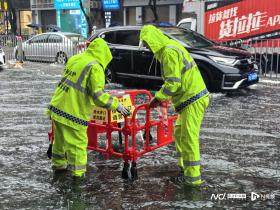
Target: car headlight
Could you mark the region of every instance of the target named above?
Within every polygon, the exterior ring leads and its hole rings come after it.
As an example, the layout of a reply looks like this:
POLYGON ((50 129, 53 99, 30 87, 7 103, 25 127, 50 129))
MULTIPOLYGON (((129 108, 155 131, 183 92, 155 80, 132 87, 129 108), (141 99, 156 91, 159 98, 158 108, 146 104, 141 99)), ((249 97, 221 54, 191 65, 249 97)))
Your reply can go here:
POLYGON ((234 66, 236 64, 237 60, 235 58, 221 57, 213 56, 209 56, 214 62, 225 65, 234 66))

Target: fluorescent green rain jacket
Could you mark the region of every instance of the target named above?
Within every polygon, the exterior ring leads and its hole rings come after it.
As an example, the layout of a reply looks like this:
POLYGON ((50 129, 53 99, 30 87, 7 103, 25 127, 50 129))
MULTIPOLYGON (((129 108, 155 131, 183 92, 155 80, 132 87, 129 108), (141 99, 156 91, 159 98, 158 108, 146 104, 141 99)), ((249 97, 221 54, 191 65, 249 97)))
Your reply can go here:
POLYGON ((208 93, 205 84, 201 75, 198 68, 193 59, 184 47, 176 41, 169 38, 162 33, 159 29, 151 25, 147 25, 142 28, 140 36, 140 40, 144 41, 148 44, 150 48, 161 65, 161 74, 163 78, 164 82, 163 86, 160 90, 156 92, 155 96, 158 100, 162 101, 167 100, 171 100, 175 108, 181 105, 189 99, 192 100, 196 98, 197 94, 202 93, 205 97, 208 93))
POLYGON ((102 38, 97 38, 88 47, 85 52, 71 57, 68 62, 64 70, 64 75, 60 83, 59 83, 51 100, 48 113, 52 119, 61 123, 77 129, 82 126, 82 127, 86 126, 94 106, 98 106, 113 110, 117 108, 118 104, 118 99, 110 96, 110 94, 104 92, 105 80, 105 76, 104 71, 109 63, 112 59, 112 56, 106 42, 102 38))

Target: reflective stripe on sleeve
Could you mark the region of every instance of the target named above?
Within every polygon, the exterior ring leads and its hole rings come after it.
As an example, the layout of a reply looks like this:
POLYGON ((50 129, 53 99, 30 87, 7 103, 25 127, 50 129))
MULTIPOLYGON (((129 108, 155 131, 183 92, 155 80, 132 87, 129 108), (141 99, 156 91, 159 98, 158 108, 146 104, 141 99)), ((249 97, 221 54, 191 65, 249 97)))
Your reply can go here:
POLYGON ((168 77, 164 79, 166 80, 165 81, 177 82, 181 82, 181 79, 177 77, 168 77))
POLYGON ((192 60, 190 64, 186 59, 184 55, 184 52, 180 49, 174 46, 167 46, 166 48, 174 49, 175 50, 180 53, 181 53, 183 60, 184 65, 186 65, 182 68, 181 72, 181 76, 182 75, 187 71, 191 69, 192 69, 193 66, 197 64, 192 60))
POLYGON ((176 92, 172 92, 166 88, 164 86, 163 91, 163 93, 169 96, 171 96, 175 95, 176 92))
POLYGON ((102 89, 101 91, 96 92, 94 95, 97 97, 99 97, 105 93, 102 89))
POLYGON ((185 66, 183 68, 181 72, 182 75, 187 71, 193 68, 196 64, 193 60, 191 63, 185 62, 184 61, 185 66))
POLYGON ((113 98, 111 97, 110 97, 107 103, 103 106, 104 108, 109 109, 111 106, 113 102, 113 98))

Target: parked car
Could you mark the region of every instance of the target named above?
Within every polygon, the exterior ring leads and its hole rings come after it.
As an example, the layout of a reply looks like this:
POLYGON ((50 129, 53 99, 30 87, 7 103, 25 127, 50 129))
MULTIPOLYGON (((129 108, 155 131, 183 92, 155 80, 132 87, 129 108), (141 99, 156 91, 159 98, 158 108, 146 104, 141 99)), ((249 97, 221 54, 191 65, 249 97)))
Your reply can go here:
MULTIPOLYGON (((258 66, 254 63, 254 59, 248 51, 221 46, 218 45, 192 30, 175 27, 159 27, 168 37, 181 43, 191 54, 197 64, 208 89, 212 91, 231 90, 246 87, 259 81, 258 66)), ((113 59, 106 70, 106 80, 110 82, 129 83, 133 85, 137 83, 155 86, 160 86, 162 82, 160 67, 159 63, 153 58, 153 55, 146 47, 139 49, 139 37, 141 26, 124 26, 120 27, 113 27, 99 30, 87 40, 90 42, 96 38, 100 37, 107 41, 113 55, 113 59)))
POLYGON ((2 70, 6 63, 5 56, 5 54, 2 48, 0 46, 0 70, 2 70))
MULTIPOLYGON (((68 58, 80 51, 82 51, 85 43, 86 39, 79 34, 74 33, 58 32, 46 32, 48 33, 43 33, 35 36, 22 43, 23 55, 23 59, 26 60, 44 61, 55 62, 59 63, 64 64, 66 63, 68 58)), ((15 58, 18 58, 18 44, 14 50, 15 58)))

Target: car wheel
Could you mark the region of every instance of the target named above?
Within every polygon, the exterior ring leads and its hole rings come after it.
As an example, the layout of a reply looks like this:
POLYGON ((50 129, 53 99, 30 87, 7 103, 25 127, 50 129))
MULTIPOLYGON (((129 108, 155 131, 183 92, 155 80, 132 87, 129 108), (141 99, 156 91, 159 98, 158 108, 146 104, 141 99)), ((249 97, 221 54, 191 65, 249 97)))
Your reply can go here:
POLYGON ((66 64, 67 60, 67 57, 65 53, 63 52, 59 52, 58 54, 57 52, 56 61, 58 64, 66 64))
POLYGON ((210 79, 208 75, 205 71, 200 71, 201 73, 201 75, 207 88, 209 91, 213 91, 213 88, 211 84, 210 79))
POLYGON ((105 73, 105 77, 106 83, 110 83, 108 84, 115 82, 116 81, 115 74, 112 70, 111 68, 106 68, 105 73))

